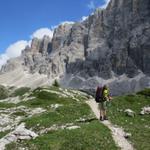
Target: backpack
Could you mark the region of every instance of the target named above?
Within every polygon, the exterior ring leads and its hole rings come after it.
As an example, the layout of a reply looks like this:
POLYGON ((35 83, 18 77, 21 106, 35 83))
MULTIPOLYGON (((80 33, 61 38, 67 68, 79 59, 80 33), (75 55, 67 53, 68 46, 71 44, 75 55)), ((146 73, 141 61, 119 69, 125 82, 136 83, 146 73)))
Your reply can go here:
POLYGON ((98 86, 96 91, 95 100, 97 103, 101 102, 102 100, 102 94, 103 88, 98 86))

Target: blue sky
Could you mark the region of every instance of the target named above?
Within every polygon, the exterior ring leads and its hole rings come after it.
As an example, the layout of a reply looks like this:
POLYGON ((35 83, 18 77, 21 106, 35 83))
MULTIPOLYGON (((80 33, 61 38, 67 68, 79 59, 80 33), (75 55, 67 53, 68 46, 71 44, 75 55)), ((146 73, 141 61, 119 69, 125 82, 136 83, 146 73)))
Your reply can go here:
MULTIPOLYGON (((66 21, 77 21, 81 20, 82 16, 88 16, 96 7, 104 5, 108 0, 0 0, 0 54, 3 54, 11 44, 21 40, 29 41, 31 39, 31 35, 37 30, 41 28, 50 28, 53 26, 57 25, 61 22, 66 21)), ((0 59, 1 61, 1 56, 0 59)))

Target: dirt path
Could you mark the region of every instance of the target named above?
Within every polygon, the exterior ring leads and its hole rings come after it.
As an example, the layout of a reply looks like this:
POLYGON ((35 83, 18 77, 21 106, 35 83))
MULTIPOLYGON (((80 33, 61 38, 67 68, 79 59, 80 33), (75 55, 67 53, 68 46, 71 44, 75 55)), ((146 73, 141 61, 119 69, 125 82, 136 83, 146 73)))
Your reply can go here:
MULTIPOLYGON (((127 140, 124 136, 125 136, 125 131, 124 133, 123 129, 116 127, 109 121, 103 121, 102 123, 109 128, 112 132, 112 136, 115 142, 121 149, 122 150, 133 150, 134 148, 132 146, 127 140)), ((98 119, 99 119, 99 113, 98 106, 95 101, 96 100, 92 99, 88 101, 87 102, 87 103, 91 108, 98 119)))

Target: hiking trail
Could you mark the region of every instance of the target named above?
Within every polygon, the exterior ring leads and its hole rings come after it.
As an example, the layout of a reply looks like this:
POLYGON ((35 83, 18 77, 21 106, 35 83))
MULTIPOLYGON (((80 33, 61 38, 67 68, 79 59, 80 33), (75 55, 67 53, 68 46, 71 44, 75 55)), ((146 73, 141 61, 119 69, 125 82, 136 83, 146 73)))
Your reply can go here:
MULTIPOLYGON (((124 137, 126 133, 122 130, 124 129, 114 126, 110 121, 106 120, 108 121, 104 121, 100 122, 102 123, 111 130, 112 134, 112 136, 117 146, 118 146, 122 149, 120 150, 134 150, 133 146, 129 143, 125 137, 124 137)), ((87 103, 91 108, 94 113, 99 120, 99 112, 98 105, 95 101, 94 99, 91 99, 87 101, 87 103)))

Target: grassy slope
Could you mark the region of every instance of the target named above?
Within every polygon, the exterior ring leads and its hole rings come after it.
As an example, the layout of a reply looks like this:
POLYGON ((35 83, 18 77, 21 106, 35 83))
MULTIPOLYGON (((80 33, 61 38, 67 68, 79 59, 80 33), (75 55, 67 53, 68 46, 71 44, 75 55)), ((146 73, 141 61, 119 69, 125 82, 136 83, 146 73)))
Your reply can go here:
POLYGON ((88 124, 83 124, 80 129, 70 130, 61 130, 50 132, 49 132, 46 134, 44 134, 33 140, 24 141, 21 143, 13 143, 7 146, 7 149, 11 149, 12 148, 16 150, 19 148, 17 147, 27 147, 31 150, 101 150, 99 149, 108 150, 113 150, 117 149, 107 128, 105 127, 97 121, 95 121, 88 124))
POLYGON ((20 88, 19 88, 13 91, 10 96, 14 96, 13 97, 17 96, 21 96, 30 91, 30 88, 26 87, 22 87, 20 88))
POLYGON ((10 132, 8 129, 7 131, 1 132, 0 133, 0 138, 4 137, 4 136, 10 132))
MULTIPOLYGON (((140 92, 139 94, 135 95, 131 95, 116 97, 112 102, 112 104, 110 108, 109 109, 109 115, 112 123, 115 124, 116 124, 124 128, 126 132, 128 132, 132 134, 132 135, 129 139, 133 144, 134 147, 138 150, 148 150, 150 149, 150 145, 149 141, 150 137, 150 116, 148 115, 142 115, 144 116, 139 115, 139 114, 141 110, 144 106, 150 106, 150 98, 149 96, 145 96, 145 94, 147 95, 148 91, 147 89, 146 93, 144 92, 140 92), (128 108, 132 110, 136 113, 136 116, 134 118, 126 116, 124 112, 125 109, 129 109, 128 108)), ((149 92, 150 94, 150 89, 149 92)))
POLYGON ((1 85, 0 86, 0 100, 3 99, 4 99, 8 97, 8 91, 9 93, 8 89, 1 85))
MULTIPOLYGON (((51 150, 49 149, 56 150, 98 150, 100 149, 107 150, 109 149, 114 150, 118 149, 115 144, 112 138, 110 131, 103 125, 98 122, 100 121, 93 121, 86 123, 81 123, 77 122, 78 119, 83 118, 93 118, 94 116, 89 107, 85 102, 86 97, 74 93, 75 97, 79 99, 79 101, 74 100, 70 97, 68 98, 60 97, 56 94, 51 93, 46 91, 42 91, 40 87, 32 92, 31 96, 37 97, 32 100, 21 102, 16 106, 23 105, 32 108, 42 107, 47 111, 39 115, 35 115, 30 118, 27 117, 21 121, 26 123, 26 127, 30 129, 30 128, 37 133, 41 130, 47 128, 51 127, 52 125, 56 125, 60 126, 68 123, 72 123, 81 127, 81 128, 73 130, 66 130, 68 129, 63 130, 59 129, 58 131, 53 131, 39 135, 36 139, 23 141, 9 144, 6 149, 10 150, 11 149, 17 150, 20 147, 26 147, 31 150, 51 150), (61 104, 62 106, 56 109, 50 108, 51 104, 61 104)), ((60 89, 52 87, 51 90, 59 91, 60 89)), ((17 113, 17 115, 22 115, 22 113, 17 113)), ((71 90, 68 91, 71 92, 71 90)))
MULTIPOLYGON (((78 125, 82 128, 73 130, 64 130, 52 131, 44 134, 33 140, 12 143, 7 146, 7 149, 17 149, 20 147, 26 147, 30 149, 38 149, 42 150, 49 149, 83 149, 87 150, 110 149, 117 149, 111 136, 109 130, 97 121, 93 121, 88 124, 75 122, 80 118, 87 118, 94 117, 89 107, 85 103, 84 101, 87 97, 76 94, 75 96, 81 101, 78 102, 71 98, 57 97, 59 95, 44 91, 40 91, 41 87, 37 89, 30 95, 37 97, 32 100, 23 102, 16 104, 0 103, 0 109, 7 108, 16 107, 22 105, 27 107, 34 108, 41 107, 48 110, 40 115, 36 115, 30 118, 27 117, 22 121, 26 123, 26 128, 31 128, 36 132, 44 128, 48 128, 55 124, 60 126, 69 123, 74 123, 74 125, 78 125), (57 104, 55 103, 64 105, 55 110, 51 108, 51 104, 57 104)), ((129 95, 125 96, 115 97, 109 110, 109 117, 113 124, 116 124, 124 128, 126 132, 133 134, 129 139, 137 150, 149 150, 150 144, 149 145, 150 133, 150 118, 148 114, 143 116, 139 115, 142 107, 150 105, 150 90, 147 89, 135 95, 129 95), (129 108, 136 112, 136 117, 132 118, 125 115, 124 110, 129 108)), ((14 92, 16 96, 21 96, 30 90, 26 88, 20 88, 14 92)), ((21 112, 17 112, 12 115, 21 116, 26 115, 21 112)), ((9 132, 0 132, 0 139, 9 132)), ((59 89, 55 87, 50 87, 51 90, 59 91, 59 89)), ((69 92, 73 92, 70 89, 69 92)))

